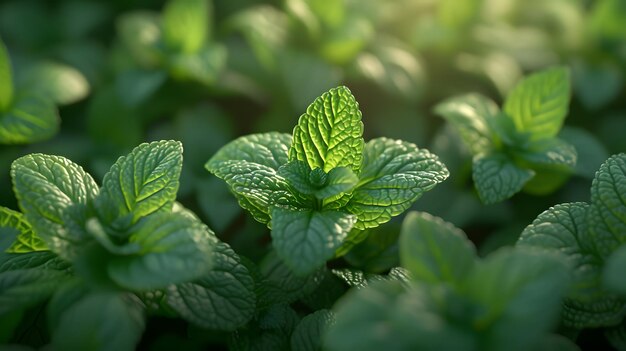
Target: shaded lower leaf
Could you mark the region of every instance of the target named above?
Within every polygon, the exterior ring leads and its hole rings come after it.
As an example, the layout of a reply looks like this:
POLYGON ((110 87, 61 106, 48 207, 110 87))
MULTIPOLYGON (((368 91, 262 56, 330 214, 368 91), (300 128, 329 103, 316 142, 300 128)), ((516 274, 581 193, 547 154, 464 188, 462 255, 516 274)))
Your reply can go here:
POLYGON ((35 251, 43 251, 48 250, 47 246, 41 238, 35 234, 30 224, 27 222, 22 213, 8 209, 4 207, 0 207, 0 227, 8 227, 16 229, 19 232, 16 239, 10 247, 5 251, 9 253, 23 253, 35 251))
POLYGON ((526 182, 528 182, 534 175, 533 170, 523 169, 518 167, 503 155, 497 154, 490 155, 478 156, 474 158, 472 176, 481 201, 485 204, 491 204, 502 201, 509 198, 521 190, 526 182))
POLYGON ((32 268, 7 271, 0 273, 0 315, 13 311, 28 308, 46 299, 52 295, 57 288, 67 277, 67 273, 54 270, 48 270, 32 268))
POLYGON ((304 317, 295 328, 291 336, 291 349, 301 351, 316 351, 322 349, 322 342, 321 338, 324 333, 334 322, 334 314, 328 310, 322 309, 304 317))
POLYGON ((50 138, 58 132, 60 121, 57 110, 52 101, 39 95, 33 94, 27 95, 17 96, 10 109, 0 113, 0 144, 19 144, 39 142, 50 138))

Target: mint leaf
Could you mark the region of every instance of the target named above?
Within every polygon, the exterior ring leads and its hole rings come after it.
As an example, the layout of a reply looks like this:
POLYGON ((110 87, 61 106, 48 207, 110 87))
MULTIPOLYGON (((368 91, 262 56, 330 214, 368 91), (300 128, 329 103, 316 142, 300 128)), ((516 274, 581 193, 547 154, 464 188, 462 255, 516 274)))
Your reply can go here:
POLYGON ((157 216, 151 216, 141 223, 129 238, 129 242, 139 246, 142 250, 136 254, 112 257, 107 269, 111 279, 121 286, 133 290, 145 290, 162 288, 172 284, 177 284, 200 278, 209 272, 213 264, 212 245, 207 238, 212 234, 208 228, 200 222, 181 214, 164 214, 157 216))
POLYGON ((144 318, 140 305, 133 296, 112 292, 101 292, 89 295, 80 300, 67 309, 60 318, 59 324, 55 326, 52 339, 52 348, 60 350, 108 350, 112 351, 123 350, 134 350, 140 339, 145 326, 144 318))
POLYGON ((358 184, 359 180, 358 176, 349 168, 345 167, 337 167, 328 172, 327 178, 325 186, 317 191, 315 193, 316 198, 321 199, 335 198, 340 195, 349 192, 358 184))
POLYGON ((16 196, 27 221, 31 224, 37 235, 43 239, 51 250, 63 258, 70 260, 77 256, 81 244, 90 239, 80 228, 86 220, 84 211, 87 204, 93 200, 98 192, 98 188, 92 177, 79 166, 64 157, 39 154, 30 154, 14 161, 11 168, 11 174, 16 196))
POLYGON ((478 262, 468 276, 464 295, 476 304, 476 312, 471 323, 474 329, 483 330, 481 348, 488 350, 525 350, 532 349, 550 329, 554 327, 558 321, 562 298, 567 288, 568 278, 568 271, 559 257, 538 251, 516 249, 512 250, 502 249, 489 256, 483 261, 478 262))
POLYGON ((589 205, 585 203, 567 203, 557 205, 543 212, 534 220, 532 224, 525 228, 517 242, 517 246, 524 247, 531 247, 548 251, 563 255, 568 261, 573 272, 574 281, 570 293, 570 297, 588 297, 598 294, 599 274, 602 261, 593 251, 592 241, 587 234, 587 224, 584 218, 589 205))
POLYGON ((188 53, 194 53, 201 49, 208 39, 210 6, 207 0, 170 0, 164 7, 162 19, 164 40, 173 51, 188 53))
POLYGON ((501 154, 492 154, 490 155, 479 155, 474 158, 472 170, 472 176, 481 201, 485 204, 492 204, 509 198, 521 190, 525 184, 534 176, 534 171, 520 168, 513 163, 505 156, 501 154))
POLYGON ((7 271, 0 273, 0 316, 12 311, 25 309, 43 301, 51 296, 57 288, 67 277, 66 273, 58 271, 32 268, 7 271))
POLYGON ((400 258, 402 266, 410 271, 413 277, 418 281, 430 284, 447 283, 455 286, 459 286, 473 267, 476 257, 476 249, 461 230, 437 217, 421 212, 410 212, 406 217, 403 223, 399 241, 400 249, 400 258))
POLYGON ((568 170, 576 165, 577 159, 577 152, 574 146, 558 138, 553 138, 551 139, 538 141, 533 144, 529 150, 525 150, 517 153, 518 156, 531 163, 531 167, 534 165, 564 166, 564 169, 568 170))
POLYGON ((270 219, 269 212, 271 207, 276 204, 286 205, 297 202, 290 192, 289 187, 283 178, 277 174, 279 167, 288 162, 288 150, 291 143, 291 136, 280 133, 266 133, 264 134, 255 134, 238 138, 220 149, 205 165, 206 169, 225 181, 236 196, 241 206, 252 214, 256 220, 262 223, 267 223, 270 219))
POLYGON ((587 217, 589 222, 591 235, 594 237, 594 242, 597 252, 603 257, 608 257, 618 246, 626 241, 626 154, 622 153, 611 157, 602 164, 595 177, 592 183, 591 192, 592 207, 589 212, 587 217))
POLYGON ((7 49, 3 41, 0 39, 0 113, 9 109, 13 101, 13 81, 11 64, 7 49))
POLYGON ((555 137, 559 131, 567 114, 570 96, 570 75, 568 69, 564 67, 556 67, 533 74, 525 78, 519 83, 514 88, 507 96, 504 106, 505 113, 512 118, 518 131, 531 133, 531 140, 537 140, 555 137))
POLYGON ((179 179, 182 166, 182 143, 174 141, 160 141, 140 144, 127 155, 119 158, 104 177, 103 184, 96 202, 96 208, 106 223, 110 225, 117 230, 124 230, 142 218, 158 211, 166 212, 171 211, 179 185, 179 179))
POLYGON ((183 53, 174 54, 168 57, 168 63, 171 74, 174 78, 182 80, 194 80, 202 83, 208 85, 215 83, 219 77, 219 73, 226 64, 227 58, 227 52, 223 46, 219 44, 208 44, 199 51, 193 54, 183 53))
POLYGON ((626 314, 626 305, 623 299, 610 296, 605 296, 589 301, 582 301, 570 299, 565 300, 561 316, 563 325, 567 327, 578 329, 605 327, 614 326, 621 322, 626 314))
POLYGON ((5 251, 9 253, 25 253, 35 251, 43 251, 48 250, 47 246, 41 238, 35 234, 31 226, 24 217, 23 214, 0 206, 0 227, 8 227, 16 229, 18 233, 16 241, 5 251))
POLYGON ((329 259, 333 257, 336 250, 341 244, 356 221, 356 217, 350 214, 334 211, 295 211, 278 208, 274 208, 271 213, 272 221, 272 244, 278 254, 295 273, 302 276, 310 274, 321 266, 329 259))
POLYGON ((211 271, 196 281, 169 286, 167 293, 167 303, 185 319, 203 328, 228 331, 234 331, 248 322, 254 314, 256 305, 256 297, 254 291, 254 282, 247 268, 241 263, 238 255, 225 243, 217 242, 214 251, 214 265, 211 271))
POLYGON ((62 105, 71 104, 83 99, 89 94, 90 90, 89 83, 80 71, 70 66, 52 62, 43 62, 35 65, 29 68, 20 79, 20 85, 23 85, 25 90, 33 92, 50 99, 56 103, 62 105))
POLYGON ((19 144, 39 142, 50 138, 58 131, 60 122, 56 108, 51 100, 36 94, 23 94, 15 97, 11 108, 0 114, 0 143, 5 144, 19 144))
POLYGON ((472 93, 451 98, 444 101, 435 106, 435 113, 440 115, 453 125, 458 132, 465 145, 471 150, 472 154, 478 154, 488 152, 493 146, 491 125, 500 112, 498 106, 491 100, 479 94, 472 93))
POLYGON ((358 182, 358 178, 353 171, 346 167, 338 167, 333 169, 327 173, 320 168, 311 170, 306 162, 297 160, 291 161, 279 168, 278 174, 286 178, 289 184, 299 192, 305 195, 312 195, 320 200, 337 196, 349 191, 356 186, 358 182))
POLYGON ((41 270, 71 271, 71 264, 68 262, 61 259, 56 255, 50 251, 32 251, 34 252, 21 253, 17 254, 11 253, 6 253, 0 254, 0 272, 30 268, 37 268, 41 270))
POLYGON ((345 209, 358 216, 358 220, 354 228, 361 229, 372 228, 389 221, 393 217, 399 215, 411 206, 422 194, 447 178, 449 173, 445 166, 436 156, 425 149, 419 149, 412 143, 384 138, 378 138, 370 141, 365 145, 363 167, 359 176, 360 180, 345 209))
POLYGON ((363 144, 363 125, 361 121, 361 113, 358 104, 348 88, 343 86, 329 90, 316 99, 307 109, 306 113, 301 116, 298 123, 293 132, 293 142, 289 151, 289 159, 306 161, 311 169, 320 168, 327 173, 335 167, 348 167, 357 174, 361 168, 363 144))
POLYGON ((626 295, 626 276, 624 276, 624 268, 626 268, 626 245, 623 245, 611 254, 606 260, 602 275, 602 280, 604 284, 608 289, 621 295, 626 295))
POLYGON ((291 350, 312 351, 322 350, 322 346, 321 337, 324 333, 326 329, 332 325, 334 321, 334 315, 331 310, 322 309, 304 317, 296 326, 291 336, 290 345, 291 343, 291 350))

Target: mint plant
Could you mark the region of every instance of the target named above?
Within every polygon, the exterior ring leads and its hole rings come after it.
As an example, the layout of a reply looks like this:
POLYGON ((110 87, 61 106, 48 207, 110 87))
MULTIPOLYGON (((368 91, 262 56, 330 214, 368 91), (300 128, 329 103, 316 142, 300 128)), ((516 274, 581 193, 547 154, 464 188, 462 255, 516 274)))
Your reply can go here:
POLYGON ((408 270, 408 277, 405 281, 385 279, 366 283, 361 287, 348 292, 335 306, 335 322, 325 327, 324 344, 328 350, 360 349, 365 350, 379 350, 383 348, 398 350, 506 350, 553 349, 557 344, 566 349, 577 349, 568 339, 549 333, 558 320, 561 298, 568 286, 568 270, 559 256, 532 249, 502 249, 482 259, 478 258, 474 246, 460 229, 441 219, 422 212, 411 212, 405 217, 399 241, 401 265, 408 270))
POLYGON ((456 128, 463 141, 473 155, 472 175, 476 189, 481 200, 486 204, 495 203, 509 198, 523 189, 528 192, 541 194, 551 192, 566 180, 576 163, 577 156, 576 149, 571 145, 557 137, 568 111, 570 96, 570 85, 569 71, 563 67, 555 67, 526 77, 514 87, 505 100, 502 110, 491 100, 479 94, 474 93, 451 98, 435 106, 435 112, 443 117, 456 128))
POLYGON ((404 211, 425 192, 448 177, 448 171, 435 155, 410 143, 384 138, 374 139, 365 144, 362 136, 363 128, 358 104, 347 87, 339 87, 330 90, 315 100, 300 118, 292 136, 275 132, 242 137, 226 145, 207 162, 206 168, 227 183, 242 207, 249 211, 255 219, 271 228, 272 244, 277 253, 294 272, 301 275, 310 274, 331 258, 344 254, 355 243, 364 239, 367 234, 364 230, 387 222, 404 211))
POLYGON ((134 350, 144 328, 145 310, 174 313, 199 326, 219 330, 233 330, 246 323, 254 314, 256 299, 253 280, 238 256, 228 245, 222 242, 191 212, 175 202, 182 165, 182 144, 172 141, 159 141, 139 146, 116 162, 105 176, 101 187, 79 166, 64 157, 39 154, 26 155, 13 162, 11 174, 21 213, 5 208, 0 208, 0 225, 18 231, 16 240, 0 258, 0 298, 3 302, 0 315, 8 320, 6 328, 16 328, 23 311, 51 298, 47 308, 52 334, 52 346, 57 349, 81 349, 134 350))
MULTIPOLYGON (((538 248, 565 256, 571 267, 574 282, 564 301, 562 319, 565 326, 578 330, 586 328, 611 327, 618 327, 626 314, 626 304, 624 292, 624 250, 626 238, 626 154, 618 154, 609 158, 598 170, 591 186, 591 201, 559 204, 542 213, 521 234, 516 246, 538 248)), ((613 334, 609 339, 620 349, 626 344, 623 334, 613 334)))

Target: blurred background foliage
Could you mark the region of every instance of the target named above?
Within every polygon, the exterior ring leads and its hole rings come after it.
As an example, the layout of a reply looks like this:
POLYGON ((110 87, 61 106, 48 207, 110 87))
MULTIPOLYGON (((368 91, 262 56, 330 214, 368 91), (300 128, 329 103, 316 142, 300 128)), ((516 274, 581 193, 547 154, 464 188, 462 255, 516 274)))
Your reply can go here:
MULTIPOLYGON (((79 1, 75 0, 17 0, 0 2, 0 35, 10 54, 16 87, 44 93, 57 105, 62 126, 53 138, 30 145, 0 145, 0 200, 5 207, 16 208, 8 172, 11 161, 24 154, 35 152, 63 155, 82 165, 99 180, 115 159, 143 141, 174 139, 183 141, 185 156, 179 197, 241 255, 257 260, 267 252, 269 240, 267 230, 242 211, 224 184, 204 170, 203 164, 224 144, 240 135, 274 130, 289 133, 309 103, 323 92, 341 84, 350 87, 363 112, 366 139, 382 136, 410 141, 439 155, 451 172, 451 178, 420 199, 413 208, 439 216, 465 230, 483 254, 515 241, 523 228, 541 212, 556 203, 586 200, 594 172, 610 154, 626 151, 626 103, 624 87, 626 64, 626 1, 620 0, 255 0, 193 0, 173 2, 142 0, 79 1), (558 191, 540 197, 521 193, 504 202, 487 206, 480 204, 471 180, 471 157, 453 130, 432 113, 432 106, 451 95, 479 91, 499 102, 523 75, 557 64, 569 66, 573 77, 573 98, 561 137, 576 146, 580 158, 574 174, 558 191)), ((400 219, 378 229, 345 257, 350 264, 374 274, 398 265, 397 244, 400 219)))

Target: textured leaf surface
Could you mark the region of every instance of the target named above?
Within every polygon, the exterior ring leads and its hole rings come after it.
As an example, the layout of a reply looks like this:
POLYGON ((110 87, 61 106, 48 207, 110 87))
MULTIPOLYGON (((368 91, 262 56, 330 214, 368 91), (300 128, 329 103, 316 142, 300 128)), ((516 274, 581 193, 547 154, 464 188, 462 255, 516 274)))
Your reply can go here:
POLYGON ((521 190, 526 182, 527 182, 534 176, 534 172, 530 170, 519 168, 503 155, 497 154, 492 155, 479 156, 474 159, 472 170, 472 176, 481 201, 485 204, 492 204, 509 198, 521 190))
POLYGON ((497 105, 489 99, 479 94, 468 94, 451 98, 444 101, 435 107, 435 112, 443 117, 453 125, 458 132, 465 145, 471 150, 472 154, 477 154, 487 152, 492 146, 492 132, 490 129, 490 121, 498 116, 499 110, 497 105))
POLYGON ((69 271, 71 267, 70 263, 61 259, 56 255, 50 251, 34 251, 36 252, 21 253, 17 254, 11 253, 4 253, 0 254, 0 272, 3 272, 13 270, 31 268, 37 268, 43 270, 48 270, 69 271))
POLYGON ((192 282, 169 286, 167 294, 167 303, 185 319, 201 327, 218 330, 233 331, 247 323, 252 317, 255 311, 256 297, 254 290, 254 282, 247 268, 241 264, 239 256, 225 243, 219 242, 215 245, 214 258, 214 265, 212 270, 201 278, 192 282))
POLYGON ((298 123, 293 132, 293 143, 289 151, 289 159, 306 161, 311 169, 320 168, 326 172, 336 167, 347 167, 358 173, 361 167, 363 147, 364 143, 362 136, 363 132, 363 125, 361 121, 361 113, 358 104, 348 88, 342 86, 332 89, 318 97, 307 109, 306 113, 301 116, 298 123))
POLYGON ((410 271, 413 277, 418 281, 431 284, 446 283, 458 286, 473 267, 476 257, 476 252, 475 248, 462 231, 451 224, 441 219, 422 212, 411 212, 405 217, 399 241, 400 249, 400 258, 402 266, 410 271))
POLYGON ((163 288, 171 284, 176 284, 198 279, 207 274, 213 265, 212 244, 208 239, 211 234, 208 228, 198 221, 180 214, 171 213, 152 217, 141 225, 129 238, 129 242, 138 245, 142 250, 138 253, 133 255, 113 257, 108 266, 108 273, 115 282, 124 287, 135 290, 143 290, 163 288))
POLYGON ((119 158, 104 177, 103 185, 97 200, 97 207, 106 224, 110 224, 116 229, 125 229, 142 218, 158 211, 170 211, 176 198, 176 194, 178 190, 180 173, 182 168, 182 143, 174 141, 159 141, 139 145, 130 154, 119 158))
POLYGON ((334 256, 335 251, 342 243, 356 221, 356 216, 347 213, 332 211, 292 211, 274 207, 272 211, 272 244, 277 253, 296 274, 305 276, 313 272, 334 256))
POLYGON ((623 299, 609 296, 604 296, 595 300, 586 302, 570 299, 566 299, 563 305, 562 318, 563 325, 569 327, 578 329, 604 327, 614 326, 621 322, 626 314, 626 305, 623 299))
POLYGON ((31 268, 7 271, 0 273, 0 316, 11 311, 23 309, 30 307, 46 299, 53 294, 56 289, 64 280, 68 274, 59 271, 31 268))
POLYGON ((550 251, 565 256, 569 262, 574 273, 574 279, 573 286, 570 292, 570 296, 583 296, 596 293, 599 282, 599 270, 602 263, 600 258, 594 254, 592 242, 587 234, 587 225, 585 219, 585 215, 589 205, 585 203, 568 203, 557 205, 540 214, 522 233, 517 243, 520 247, 531 247, 550 251))
POLYGON ((372 228, 386 222, 408 209, 422 194, 447 178, 449 173, 445 166, 435 155, 424 149, 418 149, 416 145, 411 143, 384 138, 378 138, 368 142, 364 151, 364 160, 359 183, 346 207, 349 212, 357 215, 358 220, 354 228, 361 229, 372 228))
POLYGON ((108 350, 113 351, 134 350, 140 339, 145 326, 144 319, 140 305, 129 296, 116 293, 96 293, 85 297, 69 307, 61 316, 59 324, 55 326, 52 341, 52 348, 60 350, 108 350))
POLYGON ((27 222, 22 213, 8 209, 4 207, 0 207, 0 227, 8 227, 16 229, 18 233, 16 241, 5 251, 11 253, 23 253, 35 251, 43 251, 48 250, 47 246, 41 238, 35 234, 30 224, 27 222))
POLYGON ((52 251, 64 258, 70 259, 76 255, 81 243, 89 239, 83 231, 76 229, 85 221, 84 208, 97 194, 98 188, 92 177, 79 166, 63 157, 38 154, 30 154, 14 161, 11 168, 11 174, 17 199, 27 220, 52 251))
POLYGON ((11 64, 7 49, 3 42, 0 39, 0 112, 5 110, 9 108, 12 102, 13 98, 13 81, 11 64))
POLYGON ((336 167, 327 173, 319 168, 311 170, 306 162, 296 160, 289 162, 281 167, 278 173, 284 177, 291 186, 299 192, 305 195, 312 195, 321 200, 328 198, 335 197, 349 191, 357 185, 359 179, 353 171, 346 167, 336 167))
POLYGON ((611 157, 600 167, 592 183, 591 192, 592 207, 591 207, 587 217, 589 222, 591 232, 594 238, 594 242, 598 253, 604 257, 609 256, 617 246, 626 241, 626 154, 622 153, 611 157))
POLYGON ((513 120, 518 131, 531 133, 531 139, 536 140, 554 137, 558 133, 567 114, 570 96, 570 73, 565 67, 556 67, 533 74, 521 81, 508 95, 504 105, 504 110, 513 120))
POLYGON ((546 141, 535 142, 531 151, 525 151, 518 154, 525 160, 525 161, 540 165, 545 165, 564 166, 568 168, 573 168, 577 162, 577 152, 575 147, 567 142, 556 138, 545 140, 546 141))
POLYGON ((168 2, 163 11, 163 33, 166 43, 175 50, 187 53, 193 53, 199 50, 208 39, 210 5, 207 0, 173 0, 168 2))
POLYGON ((564 264, 558 257, 541 252, 516 249, 518 250, 500 250, 477 264, 467 279, 467 290, 464 295, 478 304, 477 311, 472 324, 476 330, 484 330, 481 348, 489 350, 528 350, 538 343, 545 334, 557 323, 563 295, 566 291, 568 280, 568 272, 564 264))
POLYGON ((11 108, 0 114, 0 143, 5 144, 19 144, 39 142, 50 138, 58 131, 60 122, 57 110, 52 101, 39 95, 33 94, 16 96, 11 108))
POLYGON ((307 351, 316 351, 322 349, 322 344, 321 337, 327 328, 333 324, 334 320, 334 314, 329 310, 322 309, 304 317, 295 328, 291 336, 291 340, 290 342, 292 350, 307 351))
POLYGON ((261 223, 266 223, 270 221, 269 211, 274 204, 286 204, 295 203, 296 201, 288 190, 288 186, 283 177, 279 176, 277 172, 280 167, 288 162, 288 150, 291 143, 291 135, 279 133, 266 133, 264 134, 255 134, 238 138, 223 147, 206 163, 205 168, 227 183, 243 208, 247 210, 261 223))

